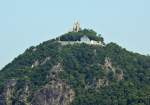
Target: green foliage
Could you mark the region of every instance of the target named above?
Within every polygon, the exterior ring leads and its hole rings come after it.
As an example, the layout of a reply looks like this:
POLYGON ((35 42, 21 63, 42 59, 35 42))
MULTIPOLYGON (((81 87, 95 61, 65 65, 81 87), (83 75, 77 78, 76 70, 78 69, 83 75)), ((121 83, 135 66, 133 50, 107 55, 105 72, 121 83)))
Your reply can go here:
POLYGON ((147 93, 150 89, 150 88, 144 88, 150 86, 149 77, 149 67, 150 63, 146 63, 149 62, 150 58, 145 56, 129 52, 114 43, 110 43, 105 47, 104 48, 93 46, 83 45, 85 44, 70 46, 66 46, 62 51, 63 55, 62 55, 64 66, 65 71, 62 75, 61 73, 61 78, 67 81, 72 87, 76 92, 76 96, 74 101, 73 101, 72 105, 136 105, 141 104, 148 105, 149 100, 149 96, 147 93), (116 72, 117 74, 121 74, 121 70, 123 70, 124 76, 124 80, 120 81, 115 81, 114 76, 115 76, 114 72, 110 70, 110 71, 107 72, 100 67, 99 64, 104 64, 104 59, 108 56, 110 57, 113 64, 116 68, 116 72), (96 80, 102 78, 107 78, 109 81, 109 86, 104 87, 99 89, 94 88, 96 84, 96 80), (95 54, 95 50, 96 48, 96 52, 95 54))
MULTIPOLYGON (((70 104, 75 105, 149 105, 150 99, 150 57, 127 51, 127 50, 122 48, 114 43, 109 43, 104 47, 92 45, 81 44, 69 45, 63 46, 56 42, 56 40, 50 40, 39 45, 35 47, 32 47, 28 49, 22 54, 16 58, 9 64, 4 67, 0 73, 0 96, 5 88, 5 81, 11 79, 17 79, 16 90, 14 91, 18 94, 15 94, 13 99, 14 105, 19 101, 18 96, 21 90, 27 84, 29 84, 31 93, 34 93, 37 90, 49 83, 50 80, 48 79, 49 73, 53 66, 59 63, 61 63, 63 70, 59 75, 59 79, 65 81, 75 92, 75 100, 70 104), (116 73, 118 74, 123 73, 124 80, 116 81, 114 78, 116 74, 111 70, 106 70, 103 66, 105 62, 105 57, 110 57, 113 67, 116 67, 116 73), (97 88, 97 82, 100 78, 108 81, 108 85, 97 88), (32 67, 35 61, 39 62, 38 66, 32 67), (46 62, 45 61, 47 57, 51 58, 46 62)), ((81 36, 86 35, 92 40, 103 41, 103 38, 100 36, 95 36, 98 34, 92 30, 85 29, 78 32, 70 32, 60 37, 64 41, 71 40, 75 41, 80 39, 81 36)), ((32 98, 32 94, 29 97, 31 102, 32 98)))
POLYGON ((47 42, 45 42, 36 47, 37 51, 33 51, 34 47, 30 47, 32 48, 26 50, 23 54, 14 59, 14 61, 9 64, 1 71, 0 72, 0 84, 2 84, 4 80, 10 79, 23 80, 30 80, 32 84, 33 88, 37 88, 41 86, 47 82, 46 77, 53 64, 54 66, 59 60, 58 54, 58 50, 59 44, 55 42, 51 41, 47 42), (39 65, 41 66, 32 68, 31 66, 33 65, 36 60, 39 60, 39 65), (49 57, 51 58, 51 62, 47 62, 43 65, 41 65, 43 61, 47 58, 45 57, 49 57))
POLYGON ((69 32, 61 36, 60 39, 62 41, 80 41, 80 38, 85 35, 86 36, 91 40, 99 41, 103 42, 103 37, 102 39, 101 35, 98 35, 97 37, 97 33, 95 31, 87 29, 84 29, 78 32, 69 32))

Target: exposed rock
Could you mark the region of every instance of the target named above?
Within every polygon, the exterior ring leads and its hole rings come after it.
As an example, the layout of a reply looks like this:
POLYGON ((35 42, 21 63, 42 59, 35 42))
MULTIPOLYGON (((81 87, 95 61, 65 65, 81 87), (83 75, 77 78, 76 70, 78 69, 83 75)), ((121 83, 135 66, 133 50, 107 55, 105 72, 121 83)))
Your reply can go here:
POLYGON ((20 103, 24 103, 26 105, 32 105, 28 102, 28 98, 30 94, 29 85, 30 84, 25 84, 24 88, 22 89, 21 90, 22 93, 19 97, 19 101, 20 103))
POLYGON ((60 63, 56 64, 58 65, 53 66, 52 70, 50 71, 53 72, 58 72, 63 71, 63 69, 60 63))
POLYGON ((37 67, 39 65, 39 61, 37 60, 32 64, 31 68, 37 67))
MULTIPOLYGON (((103 69, 107 71, 106 73, 108 73, 110 71, 112 71, 114 74, 113 78, 117 78, 115 79, 119 81, 122 80, 123 80, 123 71, 119 68, 112 66, 112 63, 110 58, 108 57, 105 58, 105 63, 102 65, 101 66, 103 69)), ((102 83, 104 82, 100 80, 99 82, 102 83)), ((99 85, 101 85, 100 83, 99 85)))
POLYGON ((46 57, 45 60, 40 64, 43 65, 47 63, 47 61, 48 61, 52 58, 50 57, 46 57))
POLYGON ((120 69, 121 70, 116 70, 115 76, 116 74, 116 79, 119 81, 124 79, 123 76, 124 75, 122 70, 120 69))
POLYGON ((6 81, 6 87, 9 88, 14 87, 16 84, 16 80, 14 79, 9 79, 11 80, 6 81))
POLYGON ((35 93, 33 97, 34 97, 32 101, 32 105, 68 105, 73 101, 75 94, 75 93, 65 82, 59 81, 51 81, 51 83, 45 86, 41 89, 35 93))
POLYGON ((34 53, 37 49, 38 48, 33 48, 32 50, 34 53))
POLYGON ((108 57, 106 57, 105 60, 104 68, 107 69, 112 69, 113 68, 112 65, 111 59, 108 57))
POLYGON ((102 68, 108 72, 111 70, 115 75, 115 67, 112 66, 112 63, 110 58, 108 57, 106 57, 105 60, 104 64, 100 66, 102 67, 102 68))
POLYGON ((17 80, 13 79, 6 81, 4 91, 3 89, 3 93, 0 94, 0 105, 19 105, 17 104, 22 105, 22 104, 25 105, 32 105, 28 103, 27 98, 29 95, 29 89, 27 88, 29 88, 26 84, 23 89, 17 90, 19 91, 15 93, 16 89, 17 80), (18 97, 18 100, 16 101, 12 100, 15 98, 13 97, 18 97))
POLYGON ((60 63, 56 64, 58 65, 53 66, 51 70, 50 71, 48 78, 49 79, 49 83, 47 84, 36 92, 35 93, 33 96, 32 105, 69 105, 73 100, 75 96, 75 92, 63 81, 58 79, 58 73, 62 71, 62 67, 60 63))
POLYGON ((110 58, 109 57, 105 57, 105 60, 103 66, 101 63, 101 67, 105 70, 108 71, 113 69, 112 63, 110 58))
POLYGON ((96 88, 104 87, 109 85, 108 82, 108 80, 106 79, 98 79, 97 83, 96 84, 96 88))
POLYGON ((5 86, 6 84, 4 91, 4 93, 3 93, 5 97, 1 96, 5 99, 6 105, 12 105, 12 101, 14 90, 14 88, 16 84, 16 80, 14 79, 13 79, 6 81, 6 82, 5 86))
POLYGON ((58 73, 62 71, 63 71, 63 69, 60 63, 56 64, 58 65, 52 66, 54 67, 50 70, 49 79, 58 79, 58 73))

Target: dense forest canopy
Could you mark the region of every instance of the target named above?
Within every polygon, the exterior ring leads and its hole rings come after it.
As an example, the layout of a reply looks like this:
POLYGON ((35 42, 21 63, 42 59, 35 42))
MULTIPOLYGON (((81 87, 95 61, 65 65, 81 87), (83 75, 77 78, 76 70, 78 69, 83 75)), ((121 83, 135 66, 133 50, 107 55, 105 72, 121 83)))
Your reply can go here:
MULTIPOLYGON (((109 43, 104 47, 84 44, 66 45, 64 46, 57 42, 57 40, 49 40, 35 47, 31 47, 24 52, 3 68, 0 72, 0 105, 44 105, 44 102, 47 102, 47 105, 51 105, 55 103, 47 100, 59 100, 59 102, 56 101, 55 105, 150 105, 150 56, 141 55, 141 54, 131 52, 114 43, 109 43), (68 94, 69 86, 72 90, 72 102, 68 97, 69 103, 66 98, 67 96, 71 97, 71 94, 63 96, 64 94, 68 94), (63 84, 64 88, 63 87, 58 90, 59 86, 54 86, 58 84, 63 84), (62 72, 58 72, 59 69, 62 72), (64 91, 61 93, 62 89, 64 91), (64 90, 67 88, 68 90, 64 90)), ((61 40, 72 40, 74 41, 79 40, 82 35, 86 35, 92 40, 103 41, 103 37, 97 37, 97 33, 94 31, 85 29, 79 32, 70 32, 61 36, 61 40)))
POLYGON ((72 32, 74 31, 70 32, 69 32, 61 36, 60 35, 60 40, 63 41, 80 41, 80 38, 84 36, 86 36, 91 40, 99 41, 103 42, 104 41, 100 34, 98 36, 96 32, 90 29, 82 29, 78 32, 72 32))

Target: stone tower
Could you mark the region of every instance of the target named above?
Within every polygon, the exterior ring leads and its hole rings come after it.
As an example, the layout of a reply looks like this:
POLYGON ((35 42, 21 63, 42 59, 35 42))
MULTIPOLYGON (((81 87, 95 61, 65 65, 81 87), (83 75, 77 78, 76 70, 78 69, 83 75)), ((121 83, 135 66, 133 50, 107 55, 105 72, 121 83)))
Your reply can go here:
POLYGON ((79 32, 80 30, 80 23, 78 21, 74 23, 73 28, 73 32, 79 32))

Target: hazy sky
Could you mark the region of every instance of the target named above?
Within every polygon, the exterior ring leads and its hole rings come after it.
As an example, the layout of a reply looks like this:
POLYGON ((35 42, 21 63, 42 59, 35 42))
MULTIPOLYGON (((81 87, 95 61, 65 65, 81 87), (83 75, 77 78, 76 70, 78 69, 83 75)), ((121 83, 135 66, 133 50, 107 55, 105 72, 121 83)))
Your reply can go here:
POLYGON ((150 54, 150 0, 0 0, 0 68, 4 67, 8 63, 20 54, 24 52, 26 48, 30 47, 32 45, 37 45, 42 42, 50 39, 62 34, 62 33, 66 32, 71 28, 72 24, 75 20, 79 20, 83 28, 91 28, 95 30, 99 33, 101 33, 107 43, 112 41, 117 43, 123 47, 131 51, 137 52, 143 54, 150 54))

